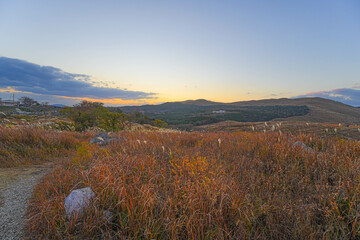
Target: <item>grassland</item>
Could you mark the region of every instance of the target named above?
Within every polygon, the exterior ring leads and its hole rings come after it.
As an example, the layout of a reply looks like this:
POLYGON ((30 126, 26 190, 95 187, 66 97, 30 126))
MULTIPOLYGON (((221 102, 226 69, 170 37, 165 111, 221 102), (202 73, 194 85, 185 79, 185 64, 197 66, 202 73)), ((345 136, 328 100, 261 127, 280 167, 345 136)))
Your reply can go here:
POLYGON ((243 122, 227 121, 217 123, 200 126, 193 128, 194 131, 205 132, 223 132, 221 131, 230 132, 238 131, 251 132, 259 132, 276 131, 287 134, 293 135, 306 134, 304 135, 312 134, 322 138, 326 138, 330 137, 346 139, 360 140, 360 125, 354 125, 339 123, 322 123, 286 121, 257 122, 251 122, 247 123, 243 122))
POLYGON ((49 131, 37 128, 26 128, 19 126, 11 128, 2 126, 0 124, 0 168, 4 168, 24 166, 30 166, 36 164, 52 161, 55 158, 63 158, 74 154, 82 141, 88 140, 91 135, 89 133, 83 134, 72 132, 49 131))
POLYGON ((312 134, 285 134, 277 131, 265 132, 166 133, 152 132, 122 132, 117 135, 118 140, 106 147, 101 147, 84 143, 77 149, 77 155, 45 177, 35 190, 28 212, 28 228, 29 238, 38 239, 50 238, 57 239, 91 239, 95 238, 114 239, 358 239, 360 235, 359 213, 360 209, 360 144, 354 140, 345 140, 335 137, 322 138, 312 134), (96 197, 84 216, 78 218, 66 219, 63 205, 65 197, 74 189, 89 186, 94 190, 96 197), (305 143, 316 152, 305 152, 299 148, 292 147, 293 143, 298 140, 305 143), (111 218, 104 218, 105 210, 113 213, 111 218))

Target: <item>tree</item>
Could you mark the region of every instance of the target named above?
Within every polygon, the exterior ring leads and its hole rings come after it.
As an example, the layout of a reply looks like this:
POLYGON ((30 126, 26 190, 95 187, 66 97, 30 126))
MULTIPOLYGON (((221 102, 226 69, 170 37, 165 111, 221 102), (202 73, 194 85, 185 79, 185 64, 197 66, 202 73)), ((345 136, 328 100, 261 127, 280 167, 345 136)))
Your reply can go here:
POLYGON ((21 104, 25 106, 26 107, 30 107, 34 105, 39 105, 39 103, 33 99, 29 97, 24 96, 19 99, 20 103, 21 104))
POLYGON ((156 119, 153 121, 154 125, 155 126, 161 128, 165 128, 168 124, 164 121, 157 119, 156 119))
POLYGON ((74 121, 75 125, 75 130, 78 131, 83 131, 91 127, 94 127, 99 125, 100 120, 103 116, 104 113, 108 111, 104 106, 103 108, 103 103, 86 101, 83 101, 78 104, 74 105, 71 109, 71 107, 66 107, 60 111, 60 112, 64 114, 74 121))
POLYGON ((141 124, 151 124, 153 123, 152 119, 151 119, 146 115, 142 112, 135 111, 135 112, 130 113, 129 115, 129 119, 133 122, 141 124))
POLYGON ((103 107, 104 104, 100 102, 92 102, 84 100, 79 103, 74 105, 73 108, 80 111, 87 111, 97 109, 103 107))
POLYGON ((94 127, 99 127, 104 129, 108 131, 117 131, 122 130, 125 128, 128 121, 128 116, 124 113, 111 112, 103 106, 103 103, 95 102, 83 101, 71 107, 66 107, 59 111, 64 114, 74 121, 76 131, 83 131, 89 128, 94 127))
POLYGON ((115 132, 120 130, 124 130, 128 122, 128 116, 124 113, 110 112, 110 111, 104 113, 100 121, 101 123, 101 127, 108 131, 113 131, 115 132))

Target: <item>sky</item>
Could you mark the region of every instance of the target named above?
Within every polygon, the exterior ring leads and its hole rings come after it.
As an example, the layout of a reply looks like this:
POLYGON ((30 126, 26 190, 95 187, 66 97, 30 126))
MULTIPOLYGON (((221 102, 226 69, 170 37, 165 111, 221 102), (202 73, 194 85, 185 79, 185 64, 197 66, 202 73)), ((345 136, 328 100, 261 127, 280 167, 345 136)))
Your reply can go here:
POLYGON ((20 96, 27 95, 41 101, 71 105, 83 99, 103 102, 109 105, 128 105, 151 104, 192 99, 206 99, 214 101, 229 102, 270 98, 320 96, 360 107, 360 0, 304 0, 300 1, 274 0, 223 1, 203 0, 164 1, 156 0, 117 1, 65 0, 60 1, 44 0, 0 0, 0 97, 7 100, 13 94, 20 96))

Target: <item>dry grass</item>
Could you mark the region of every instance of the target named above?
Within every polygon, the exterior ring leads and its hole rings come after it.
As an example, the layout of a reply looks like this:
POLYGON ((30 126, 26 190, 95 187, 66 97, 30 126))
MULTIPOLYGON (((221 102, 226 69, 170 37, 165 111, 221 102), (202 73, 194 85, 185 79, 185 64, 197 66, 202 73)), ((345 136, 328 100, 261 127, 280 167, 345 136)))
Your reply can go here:
POLYGON ((223 122, 212 124, 200 126, 194 128, 195 131, 216 132, 223 131, 232 132, 236 131, 255 132, 273 131, 291 135, 295 137, 300 134, 313 134, 323 138, 334 137, 346 139, 353 139, 360 140, 360 125, 350 125, 342 123, 322 123, 304 122, 282 121, 268 121, 265 126, 265 122, 243 122, 227 121, 223 121, 223 122))
POLYGON ((16 167, 33 165, 53 160, 54 158, 67 156, 76 152, 76 148, 80 145, 81 141, 89 140, 90 134, 84 135, 72 132, 64 132, 48 131, 35 128, 6 128, 0 126, 0 168, 16 167))
POLYGON ((29 221, 28 226, 29 238, 78 239, 100 238, 127 239, 358 239, 360 235, 359 215, 360 209, 360 143, 332 138, 322 139, 315 136, 303 135, 289 137, 276 132, 256 133, 119 133, 118 141, 105 148, 84 144, 78 150, 78 156, 46 176, 36 188, 28 212, 29 221), (97 197, 85 215, 78 219, 67 220, 63 206, 64 199, 73 189, 89 186, 95 191, 97 197), (296 140, 300 140, 322 154, 303 153, 300 149, 290 147, 296 140), (105 210, 113 212, 113 218, 108 221, 102 217, 105 210))

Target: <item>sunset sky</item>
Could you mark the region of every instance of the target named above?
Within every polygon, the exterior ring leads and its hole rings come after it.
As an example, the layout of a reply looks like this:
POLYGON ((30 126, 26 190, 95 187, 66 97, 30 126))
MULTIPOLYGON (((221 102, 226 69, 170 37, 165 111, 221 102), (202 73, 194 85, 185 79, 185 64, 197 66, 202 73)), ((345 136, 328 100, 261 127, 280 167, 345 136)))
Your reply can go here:
POLYGON ((116 1, 65 0, 59 1, 39 0, 0 0, 0 97, 7 100, 13 92, 18 96, 27 95, 39 100, 70 105, 84 99, 101 101, 111 105, 157 103, 201 98, 216 101, 226 102, 270 98, 309 96, 317 96, 329 98, 360 107, 360 1, 319 0, 297 1, 280 0, 216 1, 209 0, 175 1, 140 0, 116 1))

